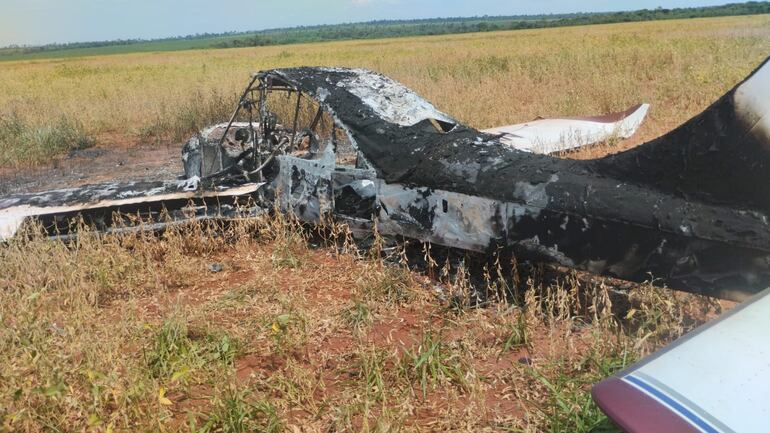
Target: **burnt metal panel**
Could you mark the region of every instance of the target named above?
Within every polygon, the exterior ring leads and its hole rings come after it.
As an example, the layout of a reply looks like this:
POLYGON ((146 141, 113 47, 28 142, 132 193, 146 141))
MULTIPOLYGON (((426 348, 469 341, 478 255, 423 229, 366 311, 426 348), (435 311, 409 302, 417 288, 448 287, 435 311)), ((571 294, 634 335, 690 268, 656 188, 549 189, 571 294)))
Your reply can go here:
POLYGON ((286 212, 290 211, 303 220, 312 222, 321 220, 322 215, 333 211, 333 189, 331 177, 333 166, 333 160, 307 160, 287 155, 276 157, 278 165, 278 173, 273 183, 279 205, 282 211, 286 212))

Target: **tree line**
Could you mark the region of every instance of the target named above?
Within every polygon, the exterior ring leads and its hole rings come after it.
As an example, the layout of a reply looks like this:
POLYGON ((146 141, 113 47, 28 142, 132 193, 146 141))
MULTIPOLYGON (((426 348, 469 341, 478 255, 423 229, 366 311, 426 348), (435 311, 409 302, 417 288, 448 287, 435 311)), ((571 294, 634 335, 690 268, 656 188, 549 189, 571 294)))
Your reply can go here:
POLYGON ((0 49, 0 56, 25 54, 83 48, 90 48, 189 40, 201 41, 195 48, 226 48, 292 44, 340 40, 367 39, 450 34, 507 30, 532 29, 553 27, 690 18, 763 14, 770 13, 770 2, 746 2, 716 6, 666 9, 662 8, 620 12, 555 14, 418 19, 412 20, 381 20, 362 23, 351 23, 331 25, 304 26, 244 32, 207 33, 152 40, 136 39, 58 44, 51 44, 40 46, 13 46, 0 49))

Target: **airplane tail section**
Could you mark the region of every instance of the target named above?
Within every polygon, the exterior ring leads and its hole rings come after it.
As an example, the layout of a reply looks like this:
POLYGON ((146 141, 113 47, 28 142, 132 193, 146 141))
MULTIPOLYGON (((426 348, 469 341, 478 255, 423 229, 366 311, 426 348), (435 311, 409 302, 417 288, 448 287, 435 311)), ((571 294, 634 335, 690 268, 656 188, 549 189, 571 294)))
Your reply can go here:
POLYGON ((648 185, 667 193, 714 203, 733 206, 737 209, 754 209, 770 211, 770 59, 767 59, 746 79, 728 92, 704 111, 667 134, 630 150, 595 160, 601 171, 635 183, 648 185))

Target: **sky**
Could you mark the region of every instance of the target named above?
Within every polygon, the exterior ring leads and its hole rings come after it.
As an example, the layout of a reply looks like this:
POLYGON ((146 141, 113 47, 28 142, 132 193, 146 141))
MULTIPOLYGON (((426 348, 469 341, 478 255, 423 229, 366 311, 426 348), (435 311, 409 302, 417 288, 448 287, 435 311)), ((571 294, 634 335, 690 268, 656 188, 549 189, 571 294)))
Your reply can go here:
POLYGON ((13 44, 26 45, 141 38, 147 39, 203 33, 256 30, 302 25, 329 24, 386 19, 401 19, 470 16, 612 11, 662 7, 668 8, 717 5, 732 2, 727 0, 631 0, 622 2, 615 0, 542 0, 534 1, 512 0, 215 0, 0 0, 0 47, 13 44))

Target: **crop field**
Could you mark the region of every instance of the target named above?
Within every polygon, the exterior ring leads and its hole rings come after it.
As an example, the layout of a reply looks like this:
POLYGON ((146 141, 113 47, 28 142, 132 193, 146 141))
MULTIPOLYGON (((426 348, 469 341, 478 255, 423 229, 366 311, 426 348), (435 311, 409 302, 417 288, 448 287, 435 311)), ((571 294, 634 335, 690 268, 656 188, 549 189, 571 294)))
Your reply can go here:
POLYGON ((251 72, 266 68, 306 65, 328 65, 372 68, 403 82, 446 112, 475 127, 490 127, 525 121, 540 116, 600 114, 642 102, 652 103, 650 117, 638 136, 639 140, 652 138, 694 115, 751 71, 770 51, 770 15, 654 22, 446 36, 250 48, 132 54, 0 63, 0 166, 24 166, 39 163, 95 141, 101 146, 147 143, 177 143, 193 130, 213 121, 226 118, 251 72))
MULTIPOLYGON (((642 284, 618 288, 617 282, 514 261, 490 259, 480 276, 489 301, 479 305, 468 301, 474 292, 463 256, 447 257, 430 245, 389 244, 375 235, 369 246, 355 245, 344 227, 333 224, 314 229, 280 217, 237 220, 226 226, 191 223, 156 235, 144 233, 106 236, 86 233, 71 245, 39 238, 32 232, 0 247, 0 432, 238 432, 395 431, 616 432, 590 399, 590 386, 728 309, 731 304, 642 284), (494 278, 513 269, 513 281, 494 278)), ((0 63, 0 174, 33 169, 43 174, 71 151, 84 148, 149 150, 162 146, 178 146, 193 130, 228 117, 251 72, 272 67, 315 65, 366 67, 392 76, 465 123, 481 129, 545 116, 598 114, 645 102, 653 104, 649 117, 633 140, 601 145, 573 156, 595 157, 652 139, 699 112, 739 81, 770 53, 770 16, 763 15, 428 37, 214 50, 132 54, 0 63)))

